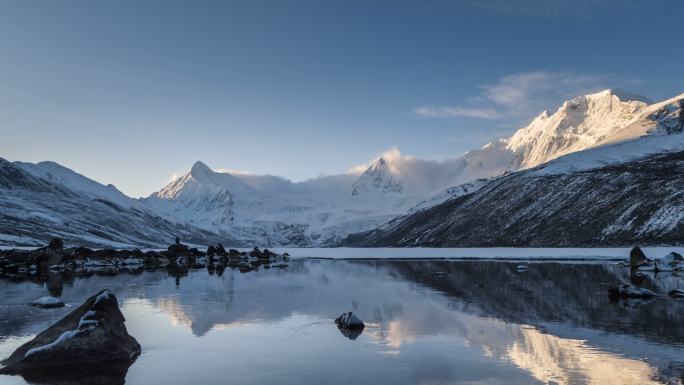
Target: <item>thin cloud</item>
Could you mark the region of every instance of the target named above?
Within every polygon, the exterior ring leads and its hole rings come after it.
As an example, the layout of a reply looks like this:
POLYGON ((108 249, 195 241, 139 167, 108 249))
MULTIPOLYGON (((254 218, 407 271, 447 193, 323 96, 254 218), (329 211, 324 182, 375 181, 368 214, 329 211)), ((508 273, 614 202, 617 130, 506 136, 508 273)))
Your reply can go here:
POLYGON ((527 114, 532 109, 536 110, 549 108, 549 100, 556 104, 563 100, 608 88, 611 82, 611 76, 602 74, 579 74, 572 72, 557 72, 538 71, 503 76, 496 84, 482 86, 482 96, 486 99, 499 105, 510 109, 512 113, 527 114))
POLYGON ((416 115, 429 118, 458 118, 465 117, 487 119, 513 118, 517 120, 521 118, 527 118, 556 107, 566 100, 577 96, 591 93, 606 89, 638 84, 638 80, 632 79, 625 81, 617 80, 613 76, 605 74, 580 74, 568 71, 555 72, 543 71, 536 71, 506 75, 494 84, 480 86, 480 93, 468 99, 468 105, 438 106, 427 106, 414 109, 416 115))

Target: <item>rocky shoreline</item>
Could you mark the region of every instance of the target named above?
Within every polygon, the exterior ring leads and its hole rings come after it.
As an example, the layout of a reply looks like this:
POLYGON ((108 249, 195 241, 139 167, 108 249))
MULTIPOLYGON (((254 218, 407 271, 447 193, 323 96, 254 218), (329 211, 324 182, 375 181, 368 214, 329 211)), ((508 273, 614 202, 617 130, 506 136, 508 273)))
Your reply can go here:
POLYGON ((53 238, 47 246, 31 250, 20 250, 16 249, 0 251, 0 276, 13 277, 44 277, 51 273, 64 272, 103 274, 115 274, 121 272, 130 272, 160 269, 166 269, 172 272, 196 268, 221 269, 228 267, 238 269, 242 272, 248 272, 262 268, 285 268, 290 257, 287 253, 277 254, 268 250, 255 247, 249 252, 232 249, 227 250, 220 244, 208 246, 206 251, 188 247, 177 240, 164 251, 143 251, 139 249, 90 249, 85 247, 65 248, 61 238, 53 238))

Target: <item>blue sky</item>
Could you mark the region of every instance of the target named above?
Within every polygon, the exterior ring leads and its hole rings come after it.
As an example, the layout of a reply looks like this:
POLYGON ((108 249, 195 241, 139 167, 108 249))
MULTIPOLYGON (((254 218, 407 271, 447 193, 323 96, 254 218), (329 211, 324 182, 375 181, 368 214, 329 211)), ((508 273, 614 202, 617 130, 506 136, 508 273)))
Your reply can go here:
POLYGON ((456 155, 510 133, 544 109, 554 109, 566 97, 610 87, 626 89, 658 100, 684 92, 684 52, 681 48, 683 2, 675 0, 631 1, 604 0, 380 1, 53 1, 11 1, 0 2, 0 157, 31 162, 51 159, 103 183, 113 183, 128 195, 143 196, 162 187, 173 174, 187 170, 199 159, 213 167, 279 175, 295 180, 343 172, 396 145, 405 154, 434 160, 456 155))

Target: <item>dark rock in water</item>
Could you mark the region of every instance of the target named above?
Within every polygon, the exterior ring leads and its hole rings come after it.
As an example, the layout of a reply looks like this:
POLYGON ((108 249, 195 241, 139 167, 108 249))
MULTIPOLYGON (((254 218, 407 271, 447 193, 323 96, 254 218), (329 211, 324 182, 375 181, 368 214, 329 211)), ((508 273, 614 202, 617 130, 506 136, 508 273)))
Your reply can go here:
POLYGON ((632 268, 636 268, 645 264, 649 262, 648 258, 645 255, 641 249, 637 246, 635 246, 630 252, 630 267, 632 268))
POLYGON ((116 297, 108 290, 103 290, 85 301, 82 305, 30 341, 22 345, 8 358, 1 363, 6 366, 0 370, 1 374, 36 374, 41 371, 59 371, 66 372, 92 368, 121 367, 127 368, 139 354, 141 349, 137 341, 128 334, 124 324, 125 320, 119 309, 116 297))
POLYGON ((356 340, 362 333, 364 329, 365 328, 346 328, 338 326, 338 330, 340 331, 342 335, 351 340, 356 340))
POLYGON ((95 254, 93 250, 88 248, 83 247, 79 247, 74 250, 73 257, 79 259, 83 260, 93 258, 95 254))
POLYGON ((53 238, 50 242, 48 246, 37 249, 32 252, 32 257, 36 259, 37 265, 44 270, 49 269, 51 266, 60 265, 64 262, 65 255, 63 245, 63 241, 59 238, 53 238))
POLYGON ((57 298, 49 296, 47 297, 42 297, 30 303, 31 306, 43 308, 53 308, 64 307, 65 305, 62 301, 57 298))
POLYGON ((189 249, 186 245, 179 244, 176 244, 169 246, 167 250, 172 255, 177 255, 184 254, 188 253, 189 249))
POLYGON ((353 312, 346 312, 341 315, 335 319, 335 324, 342 328, 353 329, 364 329, 365 325, 353 312))
POLYGON ((37 385, 125 385, 125 378, 131 362, 127 365, 107 366, 81 367, 69 367, 67 370, 61 369, 34 370, 21 373, 21 375, 26 382, 37 385))
POLYGON ((224 247, 221 243, 218 243, 216 247, 217 255, 223 256, 227 256, 228 255, 224 247))
POLYGON ((207 248, 207 252, 206 253, 208 257, 212 257, 216 255, 217 254, 216 249, 213 245, 211 245, 207 248))
POLYGON ((680 289, 676 289, 668 292, 668 294, 670 297, 679 298, 684 298, 684 290, 680 289))
POLYGON ((608 288, 608 293, 610 298, 652 298, 657 296, 657 294, 650 290, 630 285, 619 285, 608 288))

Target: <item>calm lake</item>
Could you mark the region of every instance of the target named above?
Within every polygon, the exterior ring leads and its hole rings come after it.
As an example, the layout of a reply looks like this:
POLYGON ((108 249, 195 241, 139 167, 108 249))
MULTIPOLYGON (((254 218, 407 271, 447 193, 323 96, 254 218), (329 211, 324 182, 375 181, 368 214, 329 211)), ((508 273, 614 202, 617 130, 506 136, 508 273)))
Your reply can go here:
MULTIPOLYGON (((164 270, 81 276, 58 273, 51 276, 49 282, 0 279, 0 359, 6 358, 19 346, 55 322, 99 290, 108 288, 118 297, 129 333, 142 344, 142 353, 126 372, 97 383, 160 385, 215 384, 393 384, 681 384, 684 380, 684 301, 663 296, 652 300, 625 300, 610 302, 606 293, 607 285, 635 282, 660 293, 684 286, 684 273, 649 274, 630 277, 629 270, 610 262, 530 262, 526 271, 517 269, 521 262, 491 261, 362 261, 298 259, 283 269, 272 268, 242 273, 236 269, 215 270, 201 269, 173 275, 164 270), (343 312, 354 310, 367 325, 359 336, 342 333, 332 321, 343 312), (49 293, 61 297, 68 307, 59 309, 37 309, 26 304, 49 293)), ((0 384, 26 384, 22 376, 0 376, 0 384)), ((71 384, 90 383, 88 379, 73 378, 71 384)))

